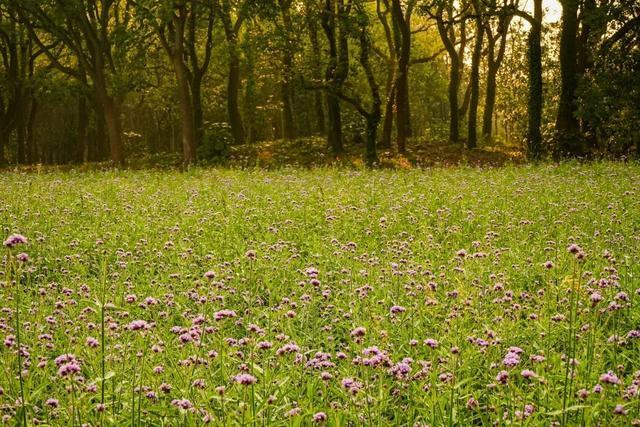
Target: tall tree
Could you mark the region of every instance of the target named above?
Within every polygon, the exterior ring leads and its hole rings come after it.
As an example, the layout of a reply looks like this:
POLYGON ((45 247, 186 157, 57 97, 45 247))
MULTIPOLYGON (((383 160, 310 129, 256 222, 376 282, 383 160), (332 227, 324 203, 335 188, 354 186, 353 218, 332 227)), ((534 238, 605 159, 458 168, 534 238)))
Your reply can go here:
POLYGON ((42 54, 42 50, 36 48, 30 36, 22 25, 18 23, 15 9, 0 6, 0 54, 1 58, 0 87, 0 164, 4 164, 6 160, 4 152, 12 133, 16 131, 16 163, 25 163, 33 161, 33 122, 36 110, 35 85, 35 80, 34 76, 36 59, 42 54))
POLYGON ((294 68, 293 57, 294 53, 293 24, 291 16, 291 10, 292 0, 278 0, 279 11, 282 22, 280 31, 282 40, 282 62, 283 66, 281 88, 283 133, 283 137, 290 140, 296 138, 297 134, 296 127, 294 120, 294 91, 293 86, 294 68))
POLYGON ((19 12, 22 24, 28 29, 34 41, 57 68, 81 81, 79 72, 61 61, 52 52, 45 40, 50 39, 58 41, 71 51, 90 76, 95 98, 101 105, 108 133, 111 161, 117 164, 123 164, 125 160, 123 141, 122 124, 120 113, 123 96, 127 90, 126 85, 121 84, 130 59, 140 43, 137 37, 141 35, 138 28, 139 21, 133 18, 132 1, 100 0, 89 2, 70 2, 63 0, 9 0, 19 12))
POLYGON ((394 86, 395 92, 395 104, 398 152, 402 154, 406 152, 406 143, 407 137, 411 135, 411 128, 409 98, 409 69, 411 54, 411 26, 410 22, 413 10, 416 4, 416 0, 407 0, 404 11, 400 0, 391 0, 391 13, 393 24, 396 54, 397 59, 396 63, 397 67, 394 86))
POLYGON ((388 0, 376 0, 376 12, 378 19, 382 26, 387 47, 387 53, 378 52, 385 60, 387 67, 387 74, 385 86, 385 107, 382 134, 380 144, 381 147, 387 149, 391 148, 391 143, 393 128, 393 120, 396 98, 396 89, 397 59, 395 39, 392 30, 392 23, 390 23, 389 16, 391 12, 391 8, 388 0))
POLYGON ((428 14, 436 21, 439 34, 448 54, 450 63, 448 93, 450 122, 449 131, 449 138, 450 142, 456 143, 460 141, 459 128, 460 114, 458 97, 459 93, 461 77, 464 65, 464 48, 466 44, 466 23, 469 5, 468 3, 458 3, 451 0, 442 0, 437 2, 436 9, 433 14, 430 7, 425 8, 428 14), (456 26, 459 26, 459 34, 456 33, 456 26), (457 51, 456 46, 458 42, 461 43, 457 51))
POLYGON ((513 15, 507 11, 516 9, 516 3, 511 0, 504 0, 502 6, 497 6, 495 0, 490 5, 490 11, 494 16, 497 15, 496 30, 494 31, 491 19, 486 20, 485 28, 487 39, 487 67, 486 84, 485 103, 483 115, 483 124, 482 131, 483 139, 490 140, 492 135, 493 121, 497 87, 496 80, 498 72, 504 58, 507 42, 507 37, 511 20, 513 15))
POLYGON ((483 16, 483 10, 481 6, 480 0, 474 0, 473 4, 475 17, 474 19, 475 27, 475 43, 472 58, 470 77, 470 99, 468 127, 467 147, 471 149, 477 147, 477 115, 480 93, 480 65, 482 54, 484 29, 483 16))
POLYGON ((221 19, 227 44, 228 60, 228 69, 227 90, 226 94, 227 100, 227 110, 234 141, 237 145, 245 142, 245 130, 240 110, 239 97, 241 72, 240 67, 241 54, 239 46, 239 34, 243 24, 247 18, 250 11, 250 0, 238 0, 236 3, 231 0, 215 0, 215 5, 217 12, 221 19))
MULTIPOLYGON (((321 59, 321 47, 318 35, 318 24, 313 7, 310 3, 305 3, 305 16, 311 49, 311 70, 312 78, 317 81, 322 80, 321 59)), ((314 109, 316 125, 316 133, 325 134, 325 102, 323 92, 316 90, 314 93, 314 109)))
POLYGON ((192 10, 196 6, 191 2, 184 0, 174 0, 171 4, 166 17, 161 18, 157 31, 160 41, 168 56, 174 70, 178 91, 181 117, 183 162, 187 165, 193 163, 196 158, 197 139, 192 95, 190 88, 190 71, 186 62, 187 58, 185 46, 185 35, 187 23, 192 10))
POLYGON ((338 94, 342 92, 342 87, 348 75, 349 67, 348 18, 353 0, 325 0, 323 9, 321 13, 321 24, 328 42, 328 62, 325 74, 325 80, 331 89, 327 92, 328 116, 329 123, 328 136, 328 143, 334 155, 339 155, 344 151, 343 142, 341 109, 338 94))
POLYGON ((560 96, 555 126, 557 137, 556 155, 583 155, 583 149, 579 131, 579 125, 577 117, 576 91, 578 86, 577 59, 578 10, 579 0, 561 0, 562 10, 562 22, 560 38, 560 73, 561 81, 560 96))

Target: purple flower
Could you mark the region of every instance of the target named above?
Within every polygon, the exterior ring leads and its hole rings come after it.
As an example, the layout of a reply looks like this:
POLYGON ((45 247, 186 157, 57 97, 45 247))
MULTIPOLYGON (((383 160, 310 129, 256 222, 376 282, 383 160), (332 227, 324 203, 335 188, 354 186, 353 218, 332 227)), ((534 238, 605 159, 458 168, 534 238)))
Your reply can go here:
POLYGON ((536 375, 534 371, 525 369, 521 371, 521 375, 525 378, 527 379, 534 378, 536 375))
POLYGON ((326 413, 322 412, 319 412, 313 415, 313 422, 318 423, 322 423, 326 421, 327 420, 327 416, 326 413))
POLYGON ((214 319, 217 321, 223 320, 225 318, 232 318, 237 316, 236 312, 232 310, 225 309, 215 312, 214 315, 214 319))
POLYGON ((236 383, 243 385, 251 385, 256 383, 257 379, 253 376, 249 374, 243 373, 244 374, 239 374, 234 377, 233 378, 236 383))
POLYGON ((150 328, 149 324, 144 320, 134 320, 126 327, 130 330, 132 331, 145 330, 150 328))
POLYGON ((52 408, 56 408, 59 406, 59 402, 58 400, 53 398, 50 398, 46 400, 45 404, 50 407, 52 408))
POLYGON ((59 368, 58 373, 59 377, 66 377, 74 374, 80 372, 81 368, 77 361, 73 361, 71 362, 62 364, 59 368))
POLYGON ((607 373, 601 375, 599 379, 600 382, 608 384, 612 384, 616 385, 617 384, 621 384, 620 380, 612 371, 608 371, 607 373))
POLYGON ((361 337, 363 337, 366 333, 366 328, 362 327, 357 327, 351 331, 351 336, 356 338, 361 337))
POLYGON ((617 404, 614 409, 613 413, 617 415, 627 415, 627 411, 622 404, 617 404))
POLYGON ((391 307, 390 311, 391 315, 393 315, 405 312, 406 310, 406 308, 401 306, 395 305, 391 307))
POLYGON ((438 341, 432 338, 426 338, 423 343, 433 349, 437 348, 438 346, 438 341))
POLYGON ((27 254, 23 252, 21 253, 20 253, 16 256, 17 260, 23 263, 24 263, 28 262, 29 258, 28 254, 27 254))
POLYGON ((519 354, 523 351, 521 350, 516 348, 517 350, 515 351, 511 351, 514 349, 513 346, 505 356, 503 360, 503 364, 508 367, 513 367, 519 364, 520 362, 520 358, 519 354), (516 351, 520 350, 520 352, 516 351))
POLYGON ((508 376, 509 376, 508 372, 504 370, 503 370, 499 372, 496 377, 496 381, 501 384, 506 384, 508 380, 508 376))
POLYGON ((187 399, 176 399, 172 400, 171 404, 176 407, 183 410, 188 410, 192 408, 193 408, 193 404, 187 399))
POLYGON ((567 250, 569 253, 576 254, 582 251, 582 249, 576 244, 570 244, 567 248, 567 250))
POLYGON ((27 238, 22 235, 18 234, 11 234, 4 242, 4 246, 9 247, 7 248, 12 248, 20 244, 26 244, 28 243, 27 238))

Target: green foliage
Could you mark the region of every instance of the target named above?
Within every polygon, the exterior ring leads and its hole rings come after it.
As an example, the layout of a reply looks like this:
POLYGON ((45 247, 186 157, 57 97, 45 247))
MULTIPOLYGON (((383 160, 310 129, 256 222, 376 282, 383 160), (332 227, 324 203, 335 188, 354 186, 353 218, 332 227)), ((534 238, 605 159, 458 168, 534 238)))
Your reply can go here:
POLYGON ((222 121, 222 123, 211 123, 207 125, 202 143, 198 148, 198 158, 204 161, 212 161, 224 159, 228 156, 230 146, 233 142, 233 138, 229 124, 222 121))

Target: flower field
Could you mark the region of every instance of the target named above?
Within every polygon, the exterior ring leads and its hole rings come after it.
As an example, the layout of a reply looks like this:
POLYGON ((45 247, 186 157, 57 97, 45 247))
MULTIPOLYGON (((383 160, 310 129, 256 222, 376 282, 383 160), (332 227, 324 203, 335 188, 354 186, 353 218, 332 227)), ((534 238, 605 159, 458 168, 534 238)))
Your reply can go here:
POLYGON ((419 426, 524 425, 640 425, 640 166, 631 164, 597 163, 509 167, 491 170, 464 168, 411 171, 282 170, 272 171, 195 170, 188 172, 109 172, 0 175, 0 382, 0 422, 6 425, 140 425, 149 426, 244 425, 419 426))

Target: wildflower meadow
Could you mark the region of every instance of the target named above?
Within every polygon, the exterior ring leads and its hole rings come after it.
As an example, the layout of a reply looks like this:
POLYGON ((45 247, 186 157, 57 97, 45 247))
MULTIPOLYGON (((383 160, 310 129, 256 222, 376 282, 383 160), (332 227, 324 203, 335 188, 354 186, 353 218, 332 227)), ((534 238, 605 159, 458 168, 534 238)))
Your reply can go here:
POLYGON ((461 168, 399 171, 366 171, 331 169, 259 171, 193 169, 187 172, 147 171, 4 173, 0 176, 0 419, 2 425, 89 426, 304 426, 461 426, 484 425, 551 426, 640 426, 640 165, 602 162, 590 164, 509 166, 498 169, 461 168))

